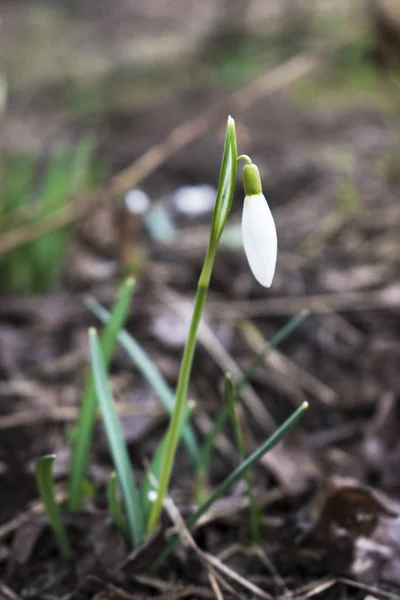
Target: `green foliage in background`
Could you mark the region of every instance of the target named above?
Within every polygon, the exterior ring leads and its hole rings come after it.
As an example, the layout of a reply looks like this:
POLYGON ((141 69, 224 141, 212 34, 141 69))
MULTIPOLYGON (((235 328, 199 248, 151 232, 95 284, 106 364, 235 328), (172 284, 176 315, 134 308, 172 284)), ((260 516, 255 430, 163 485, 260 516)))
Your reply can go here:
MULTIPOLYGON (((83 140, 74 151, 54 150, 43 169, 34 154, 25 153, 4 157, 0 166, 1 172, 0 203, 0 234, 32 225, 66 207, 74 195, 94 189, 99 183, 104 169, 99 166, 93 167, 93 145, 89 140, 83 140)), ((0 278, 2 291, 13 293, 43 293, 56 288, 59 284, 70 232, 69 228, 63 227, 25 244, 11 251, 0 260, 0 278)))

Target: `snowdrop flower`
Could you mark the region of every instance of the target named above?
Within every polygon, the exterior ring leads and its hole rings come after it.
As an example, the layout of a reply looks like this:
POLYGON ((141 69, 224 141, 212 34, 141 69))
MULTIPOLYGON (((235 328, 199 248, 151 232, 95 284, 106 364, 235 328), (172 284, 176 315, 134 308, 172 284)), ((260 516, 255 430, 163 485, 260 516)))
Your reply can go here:
POLYGON ((262 192, 261 180, 258 168, 253 164, 247 164, 243 170, 243 181, 245 196, 242 218, 242 236, 245 253, 250 267, 254 276, 260 284, 266 287, 270 287, 274 276, 277 254, 277 235, 274 220, 266 200, 262 192))

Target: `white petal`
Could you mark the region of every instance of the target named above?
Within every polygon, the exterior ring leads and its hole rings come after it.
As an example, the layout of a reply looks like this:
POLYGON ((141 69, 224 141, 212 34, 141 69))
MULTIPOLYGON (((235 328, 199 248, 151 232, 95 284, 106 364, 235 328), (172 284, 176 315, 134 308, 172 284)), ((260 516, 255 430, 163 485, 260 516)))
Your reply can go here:
POLYGON ((275 225, 272 215, 266 200, 263 194, 246 196, 244 202, 242 220, 242 235, 244 248, 249 264, 254 276, 260 284, 266 287, 270 287, 274 276, 277 254, 277 237, 275 225))

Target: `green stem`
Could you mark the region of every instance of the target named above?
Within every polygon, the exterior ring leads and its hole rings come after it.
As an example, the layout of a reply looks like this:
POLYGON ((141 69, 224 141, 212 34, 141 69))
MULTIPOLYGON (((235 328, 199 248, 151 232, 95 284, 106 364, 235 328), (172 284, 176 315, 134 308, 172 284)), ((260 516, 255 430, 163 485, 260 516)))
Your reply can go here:
POLYGON ((150 514, 147 526, 147 532, 151 533, 158 524, 164 501, 167 493, 176 452, 180 436, 180 430, 186 407, 187 394, 194 353, 196 345, 197 334, 210 282, 212 269, 218 244, 232 204, 237 172, 237 150, 234 120, 229 116, 227 123, 226 134, 216 199, 212 219, 209 243, 203 267, 198 283, 193 312, 188 337, 186 342, 179 375, 174 406, 166 439, 166 450, 163 461, 157 496, 150 514))
POLYGON ((179 441, 179 436, 182 420, 186 405, 188 387, 192 366, 197 337, 197 333, 206 299, 209 285, 212 267, 215 256, 215 249, 209 246, 201 275, 199 279, 191 322, 182 360, 179 375, 174 408, 171 418, 166 440, 166 451, 164 457, 158 491, 157 498, 154 503, 148 522, 147 529, 148 535, 152 532, 158 523, 169 484, 177 448, 179 441))
POLYGON ((252 160, 251 159, 248 155, 243 154, 237 157, 237 163, 238 165, 240 161, 243 160, 248 164, 250 165, 252 164, 252 160))

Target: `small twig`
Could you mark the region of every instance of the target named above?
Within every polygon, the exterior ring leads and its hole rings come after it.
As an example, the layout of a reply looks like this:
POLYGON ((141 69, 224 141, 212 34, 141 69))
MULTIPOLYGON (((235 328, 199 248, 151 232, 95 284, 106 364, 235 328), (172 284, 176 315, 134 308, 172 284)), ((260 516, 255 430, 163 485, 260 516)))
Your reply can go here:
POLYGON ((218 579, 222 586, 226 588, 233 594, 233 589, 227 583, 216 571, 218 571, 236 583, 240 585, 255 595, 268 600, 272 600, 272 597, 254 584, 242 577, 237 573, 225 565, 217 558, 210 554, 200 549, 195 542, 177 508, 171 498, 167 498, 164 505, 170 517, 174 523, 180 539, 183 544, 191 547, 210 573, 210 570, 214 576, 218 579))
POLYGON ((340 577, 335 580, 340 583, 343 583, 351 587, 365 591, 377 596, 383 597, 389 600, 398 600, 399 596, 398 594, 389 592, 378 588, 374 586, 365 584, 357 581, 342 577, 340 577))
MULTIPOLYGON (((330 406, 334 405, 337 400, 337 395, 335 391, 304 369, 297 365, 278 350, 274 348, 269 351, 263 362, 277 371, 282 377, 283 382, 290 381, 291 385, 295 387, 300 397, 303 396, 302 391, 314 396, 323 404, 330 406)), ((239 324, 239 330, 246 341, 256 354, 261 352, 267 343, 258 328, 250 321, 244 321, 239 324)))
POLYGON ((209 553, 205 552, 202 552, 204 559, 211 565, 222 573, 236 583, 240 585, 252 593, 257 597, 258 596, 267 600, 272 600, 272 596, 228 567, 215 557, 209 553))
POLYGON ((87 195, 89 194, 82 195, 74 199, 70 204, 39 220, 33 223, 16 228, 3 234, 0 239, 0 258, 7 253, 17 247, 28 242, 41 237, 55 230, 60 229, 72 223, 85 214, 95 201, 99 199, 99 195, 104 194, 104 191, 99 191, 95 194, 87 195))
POLYGON ((327 306, 322 304, 320 309, 325 310, 326 314, 323 319, 319 319, 325 328, 335 334, 341 337, 344 342, 354 348, 358 348, 365 342, 365 336, 360 330, 341 315, 336 313, 327 306))
POLYGON ((214 569, 210 566, 205 558, 202 550, 198 547, 186 525, 186 524, 180 513, 178 508, 173 501, 171 497, 167 497, 164 503, 164 507, 174 525, 175 532, 177 533, 181 542, 184 547, 190 547, 195 553, 209 574, 213 575, 215 580, 218 580, 222 586, 232 594, 236 595, 233 589, 225 582, 221 576, 216 573, 214 569))
POLYGON ((0 581, 0 600, 20 600, 20 596, 17 594, 12 590, 4 583, 0 581))
POLYGON ((289 589, 288 589, 284 580, 279 573, 262 548, 258 546, 254 546, 248 547, 241 544, 233 544, 218 554, 218 560, 225 561, 234 556, 241 554, 245 556, 257 557, 271 574, 277 587, 283 589, 289 598, 291 594, 289 589))
POLYGON ((217 600, 223 600, 223 596, 214 574, 210 571, 208 573, 208 578, 212 589, 215 595, 216 599, 217 600))

